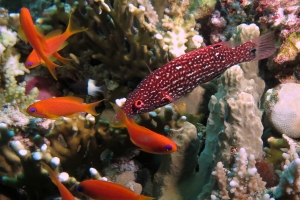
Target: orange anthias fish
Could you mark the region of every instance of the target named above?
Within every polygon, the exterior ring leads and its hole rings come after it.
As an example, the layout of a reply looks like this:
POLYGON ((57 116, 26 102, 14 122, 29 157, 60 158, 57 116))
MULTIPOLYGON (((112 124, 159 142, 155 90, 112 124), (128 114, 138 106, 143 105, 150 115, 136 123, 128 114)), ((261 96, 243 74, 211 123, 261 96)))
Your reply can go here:
POLYGON ((98 180, 85 180, 87 181, 82 181, 77 188, 78 191, 83 193, 85 195, 93 199, 100 200, 153 200, 156 198, 139 195, 135 193, 129 189, 121 185, 114 183, 106 181, 98 180))
POLYGON ((56 119, 60 117, 72 117, 76 115, 80 112, 85 112, 89 113, 93 115, 98 115, 98 114, 95 109, 95 108, 99 103, 103 101, 103 100, 96 102, 88 104, 83 104, 84 99, 80 98, 71 96, 65 96, 67 97, 63 97, 51 98, 39 101, 29 106, 26 111, 29 115, 40 118, 56 119))
POLYGON ((116 105, 112 103, 111 104, 116 112, 118 123, 109 124, 113 127, 126 127, 130 136, 130 140, 137 146, 141 148, 141 150, 149 153, 158 154, 168 154, 176 151, 177 150, 177 146, 174 141, 173 141, 167 137, 163 136, 135 123, 135 122, 132 118, 128 118, 121 108, 116 105))
POLYGON ((44 36, 37 31, 34 24, 30 13, 28 9, 26 8, 21 8, 20 13, 20 34, 24 36, 22 37, 26 39, 35 50, 37 54, 45 63, 53 77, 57 80, 55 69, 57 67, 61 67, 50 60, 49 56, 47 56, 46 52, 50 52, 50 50, 45 40, 44 36))
MULTIPOLYGON (((53 56, 58 60, 64 64, 71 66, 69 62, 73 59, 67 59, 62 57, 57 51, 58 51, 65 47, 67 44, 66 40, 71 36, 76 33, 86 31, 87 29, 78 28, 72 27, 72 15, 70 15, 68 25, 66 31, 62 34, 61 35, 61 30, 56 30, 52 32, 45 36, 45 40, 47 45, 49 49, 49 51, 45 52, 47 57, 53 56)), ((41 64, 46 64, 40 58, 36 50, 34 48, 33 50, 27 58, 25 64, 26 67, 30 69, 36 67, 41 64)))
POLYGON ((47 170, 52 181, 57 187, 58 188, 61 195, 62 200, 75 200, 74 196, 71 193, 58 179, 54 172, 53 171, 48 165, 43 162, 41 162, 41 165, 47 170))

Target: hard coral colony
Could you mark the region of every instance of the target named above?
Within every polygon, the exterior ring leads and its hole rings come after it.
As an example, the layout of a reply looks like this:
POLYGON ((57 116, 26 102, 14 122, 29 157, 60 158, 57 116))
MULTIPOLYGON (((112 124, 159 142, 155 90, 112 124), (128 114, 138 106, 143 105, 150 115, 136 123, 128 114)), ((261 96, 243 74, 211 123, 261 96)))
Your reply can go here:
POLYGON ((56 0, 52 3, 36 0, 27 5, 23 2, 0 1, 0 104, 0 199, 52 199, 58 197, 65 199, 157 199, 161 200, 250 199, 299 199, 300 189, 299 159, 300 117, 298 113, 299 65, 300 1, 245 0, 241 1, 155 0, 94 0, 64 1, 56 0), (40 91, 53 98, 36 101, 40 91), (51 77, 47 69, 37 65, 44 65, 49 69, 51 77))

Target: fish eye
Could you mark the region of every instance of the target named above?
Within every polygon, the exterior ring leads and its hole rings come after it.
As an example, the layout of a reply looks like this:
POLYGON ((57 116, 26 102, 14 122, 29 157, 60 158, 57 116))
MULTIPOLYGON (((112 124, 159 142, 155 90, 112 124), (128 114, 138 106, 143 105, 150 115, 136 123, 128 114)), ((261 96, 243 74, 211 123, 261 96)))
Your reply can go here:
POLYGON ((29 109, 29 112, 33 113, 37 112, 37 109, 33 107, 29 109))
POLYGON ((79 185, 76 189, 78 190, 76 191, 83 192, 83 188, 80 186, 79 185))
POLYGON ((27 62, 26 66, 29 67, 30 67, 34 64, 31 62, 27 62))
POLYGON ((170 151, 174 148, 171 147, 173 146, 169 144, 165 146, 166 151, 170 151))
POLYGON ((145 103, 141 100, 136 100, 134 103, 135 108, 141 108, 144 104, 145 103))

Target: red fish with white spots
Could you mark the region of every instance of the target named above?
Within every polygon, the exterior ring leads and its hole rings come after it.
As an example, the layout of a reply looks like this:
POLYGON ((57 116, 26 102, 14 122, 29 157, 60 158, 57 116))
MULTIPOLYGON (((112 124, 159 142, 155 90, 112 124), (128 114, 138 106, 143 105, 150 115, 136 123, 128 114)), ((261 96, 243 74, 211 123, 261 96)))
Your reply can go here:
POLYGON ((228 42, 223 42, 192 51, 174 59, 148 75, 127 98, 126 102, 122 108, 126 115, 134 115, 148 112, 172 102, 178 99, 191 91, 200 84, 210 81, 222 74, 230 67, 239 63, 258 60, 266 58, 273 54, 276 50, 274 32, 270 32, 236 47, 231 47, 232 45, 228 42))

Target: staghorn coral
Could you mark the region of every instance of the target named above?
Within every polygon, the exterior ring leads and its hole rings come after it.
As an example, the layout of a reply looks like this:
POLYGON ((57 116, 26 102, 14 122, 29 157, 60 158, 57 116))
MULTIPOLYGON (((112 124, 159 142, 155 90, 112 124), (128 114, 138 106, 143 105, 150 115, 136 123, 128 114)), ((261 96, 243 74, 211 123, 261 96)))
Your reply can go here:
POLYGON ((300 189, 299 185, 300 169, 300 161, 297 149, 299 149, 299 144, 292 139, 287 136, 283 134, 283 139, 288 143, 288 147, 289 147, 288 151, 282 154, 282 156, 284 159, 284 164, 282 168, 282 172, 279 172, 280 176, 279 185, 275 187, 274 194, 275 198, 284 197, 285 197, 289 199, 299 199, 299 193, 300 189))
POLYGON ((212 172, 212 173, 218 181, 219 189, 212 191, 211 200, 223 199, 241 200, 246 199, 266 199, 275 200, 274 198, 270 198, 270 195, 266 193, 265 183, 257 172, 255 164, 256 163, 255 158, 253 154, 248 155, 244 148, 241 148, 235 156, 235 163, 230 171, 227 170, 221 162, 217 162, 216 170, 212 172))

